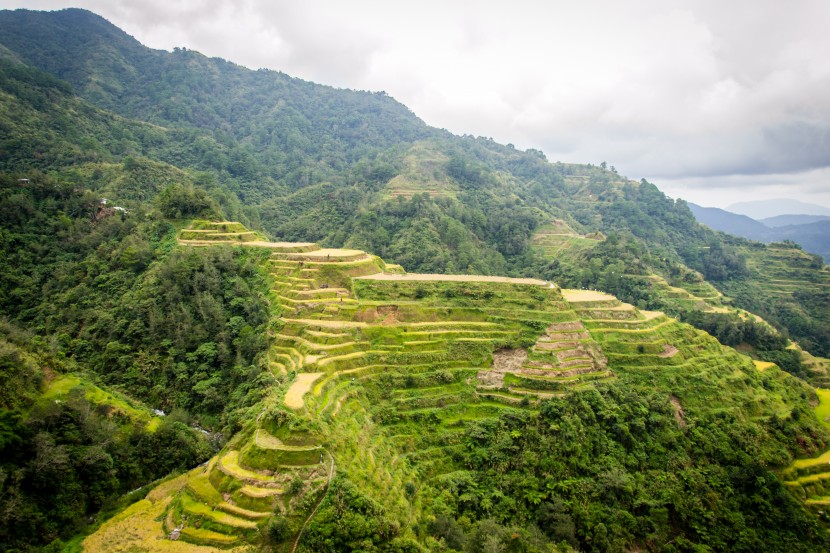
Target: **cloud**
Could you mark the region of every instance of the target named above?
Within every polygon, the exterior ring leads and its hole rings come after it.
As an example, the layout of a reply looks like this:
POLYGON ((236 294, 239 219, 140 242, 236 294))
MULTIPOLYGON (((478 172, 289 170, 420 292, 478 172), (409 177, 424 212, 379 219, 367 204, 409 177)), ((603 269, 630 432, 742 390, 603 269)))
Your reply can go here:
MULTIPOLYGON (((426 0, 408 4, 375 0, 290 2, 258 0, 77 0, 72 3, 96 11, 153 48, 184 46, 254 68, 269 67, 298 77, 340 87, 387 91, 429 123, 456 133, 489 136, 501 142, 543 149, 552 160, 596 163, 606 160, 631 177, 659 180, 698 179, 717 187, 728 175, 801 174, 830 166, 828 139, 830 119, 830 4, 822 0, 782 3, 778 0, 696 0, 680 3, 655 0, 559 2, 520 0, 515 2, 426 0)), ((65 1, 25 0, 25 7, 52 9, 70 5, 65 1)), ((0 0, 0 6, 23 7, 24 0, 0 0)))
POLYGON ((738 201, 793 198, 830 208, 830 168, 826 167, 797 173, 716 176, 708 177, 683 177, 672 179, 664 179, 659 182, 660 189, 673 198, 683 198, 703 206, 712 207, 725 207, 738 201))

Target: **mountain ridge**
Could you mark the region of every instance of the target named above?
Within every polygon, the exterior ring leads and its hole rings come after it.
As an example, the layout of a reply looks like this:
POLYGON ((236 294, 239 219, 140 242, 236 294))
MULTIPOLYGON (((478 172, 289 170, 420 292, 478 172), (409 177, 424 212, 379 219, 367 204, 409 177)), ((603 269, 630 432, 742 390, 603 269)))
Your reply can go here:
POLYGON ((821 215, 830 216, 830 208, 820 205, 802 202, 798 200, 787 198, 780 198, 768 200, 759 200, 739 202, 727 206, 727 210, 752 217, 756 220, 780 215, 791 214, 821 215))
POLYGON ((698 221, 715 230, 742 237, 767 243, 778 241, 791 241, 798 244, 809 252, 820 255, 827 261, 830 261, 830 236, 827 221, 830 217, 819 215, 782 215, 758 221, 747 216, 734 213, 717 208, 706 208, 690 203, 689 206, 698 221), (764 221, 772 221, 772 225, 768 226, 764 221))

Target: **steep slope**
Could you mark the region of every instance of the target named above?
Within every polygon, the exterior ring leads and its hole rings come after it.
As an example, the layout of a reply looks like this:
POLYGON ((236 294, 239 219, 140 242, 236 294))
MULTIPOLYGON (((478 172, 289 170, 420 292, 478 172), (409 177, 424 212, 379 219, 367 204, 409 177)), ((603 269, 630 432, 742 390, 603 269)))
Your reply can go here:
MULTIPOLYGON (((45 13, 22 11, 0 13, 5 22, 2 41, 15 56, 68 78, 85 97, 126 114, 169 126, 165 129, 131 122, 83 132, 66 142, 53 130, 73 119, 59 117, 64 108, 48 99, 67 95, 60 82, 22 86, 25 94, 40 86, 38 105, 24 107, 32 113, 14 127, 10 136, 44 137, 30 144, 18 138, 9 143, 11 168, 72 166, 72 178, 107 186, 113 164, 128 162, 135 152, 192 172, 186 176, 209 190, 226 213, 282 239, 318 242, 334 247, 349 246, 373 251, 414 271, 544 275, 547 270, 531 248, 531 237, 541 226, 561 219, 581 234, 630 232, 652 265, 688 266, 716 284, 747 277, 746 261, 723 238, 697 224, 684 202, 671 202, 652 183, 630 181, 603 167, 548 163, 538 151, 521 152, 486 139, 454 137, 425 126, 400 105, 384 96, 330 89, 269 72, 255 72, 191 52, 157 52, 145 48, 95 15, 77 10, 45 13), (95 82, 114 83, 102 99, 92 92, 95 82), (27 156, 31 150, 56 151, 58 155, 27 156)), ((824 355, 828 344, 787 317, 768 317, 774 324, 788 327, 797 339, 809 338, 824 355)), ((9 114, 18 113, 22 107, 17 85, 8 89, 9 114)), ((779 311, 787 310, 777 297, 763 297, 779 311)), ((753 307, 742 294, 732 294, 744 309, 753 307)), ((73 99, 75 113, 94 109, 73 99)), ((608 283, 587 279, 583 285, 608 288, 608 283)), ((49 78, 27 69, 30 81, 49 78)), ((670 278, 667 267, 655 267, 664 278, 670 278)))
POLYGON ((772 241, 773 232, 766 225, 747 216, 733 213, 717 208, 709 208, 690 203, 689 206, 697 221, 719 231, 738 236, 764 242, 772 241))
POLYGON ((0 481, 0 539, 6 549, 24 551, 70 536, 102 511, 106 516, 140 498, 149 491, 148 485, 176 470, 184 470, 211 457, 212 451, 206 435, 191 427, 178 415, 169 416, 153 411, 135 399, 101 384, 94 374, 79 371, 72 361, 51 352, 28 333, 3 322, 0 326, 0 372, 3 378, 0 399, 0 469, 4 477, 0 481))
POLYGON ((807 350, 819 356, 830 356, 830 315, 827 308, 830 303, 830 270, 819 256, 809 254, 792 243, 774 243, 764 246, 756 244, 736 241, 740 252, 745 255, 750 273, 746 278, 726 280, 720 284, 721 288, 741 305, 783 328, 790 329, 790 334, 807 350))
POLYGON ((52 12, 0 11, 0 42, 24 62, 70 83, 80 96, 109 111, 155 124, 199 131, 230 147, 234 141, 241 145, 230 156, 204 160, 245 184, 245 194, 258 201, 280 189, 271 179, 295 188, 323 179, 332 179, 370 151, 440 133, 427 127, 407 109, 386 95, 336 89, 296 79, 275 71, 251 71, 220 59, 210 59, 194 51, 176 49, 173 53, 149 49, 99 16, 85 10, 71 9, 52 12))
MULTIPOLYGON (((670 200, 648 181, 632 182, 601 166, 549 163, 540 152, 521 152, 486 139, 455 137, 425 127, 390 98, 305 84, 270 72, 253 72, 190 52, 152 53, 86 12, 49 13, 54 30, 37 30, 39 14, 19 13, 34 44, 5 27, 2 73, 2 168, 0 305, 12 320, 35 334, 29 339, 155 408, 189 410, 179 416, 228 437, 214 461, 168 482, 106 524, 86 545, 89 550, 142 548, 237 547, 269 540, 285 550, 400 550, 505 547, 550 551, 554 543, 587 550, 706 546, 713 549, 826 550, 826 537, 818 523, 769 471, 821 450, 827 438, 809 407, 816 401, 811 388, 765 363, 760 371, 745 357, 652 308, 704 313, 701 328, 722 316, 775 347, 781 369, 797 358, 814 383, 827 376, 827 361, 781 346, 784 339, 730 304, 761 305, 775 325, 788 326, 805 347, 821 352, 826 311, 821 261, 781 243, 765 248, 720 236, 697 224, 684 202, 670 200), (64 40, 76 59, 64 75, 86 99, 72 96, 70 85, 19 61, 65 66, 55 41, 64 40), (613 291, 630 305, 604 294, 559 288, 546 282, 613 291), (455 272, 523 277, 440 275, 455 272), (158 80, 129 77, 132 68, 158 80), (191 217, 211 218, 181 229, 191 217), (105 105, 146 121, 113 114, 105 105), (98 28, 114 33, 97 42, 98 28), (763 286, 774 270, 776 286, 763 286), (302 243, 268 242, 269 236, 302 243)), ((8 508, 18 497, 7 478, 2 496, 5 530, 37 545, 69 536, 96 508, 53 519, 8 508)), ((78 495, 68 490, 49 498, 59 507, 78 495)), ((174 432, 167 445, 172 452, 186 438, 174 432)), ((23 385, 10 401, 36 393, 23 385)), ((165 459, 147 455, 135 467, 165 459)))
MULTIPOLYGON (((501 425, 513 426, 507 446, 523 442, 528 453, 535 447, 523 426, 567 408, 571 400, 613 403, 618 394, 647 394, 662 417, 656 427, 625 430, 614 439, 640 461, 615 467, 617 480, 633 478, 625 473, 641 462, 640 470, 678 470, 641 457, 633 433, 642 441, 657 428, 676 439, 696 428, 708 428, 716 420, 725 432, 759 432, 766 438, 747 450, 742 440, 729 445, 763 465, 787 465, 792 445, 775 437, 776 424, 797 425, 802 445, 811 440, 810 451, 824 443, 824 436, 801 395, 814 397, 807 387, 773 367, 760 373, 748 359, 722 346, 705 334, 655 312, 641 312, 603 293, 561 289, 547 282, 530 279, 405 273, 362 251, 325 249, 309 244, 252 243, 235 223, 196 223, 204 239, 194 242, 182 231, 184 246, 267 248, 275 301, 269 358, 277 383, 220 455, 173 486, 162 486, 152 500, 105 526, 85 543, 96 550, 120 551, 155 543, 161 550, 166 536, 196 545, 235 546, 246 542, 301 543, 301 550, 323 551, 362 548, 436 546, 435 538, 450 538, 429 519, 463 516, 472 522, 497 511, 514 528, 512 540, 537 547, 521 525, 539 504, 561 509, 559 500, 582 495, 561 486, 566 475, 587 477, 582 468, 547 468, 548 478, 542 481, 524 453, 511 463, 502 443, 481 449, 501 425), (117 537, 124 523, 147 529, 132 539, 117 537), (411 531, 413 523, 433 528, 431 538, 411 531), (494 465, 505 482, 490 482, 494 465), (800 404, 800 417, 790 416, 791 405, 800 404), (508 484, 522 477, 521 487, 508 484)), ((817 545, 827 538, 813 529, 773 477, 780 508, 789 510, 794 526, 778 525, 774 536, 751 520, 746 523, 775 543, 789 532, 817 545)), ((585 547, 597 524, 565 509, 559 513, 574 525, 570 533, 539 518, 547 537, 585 547)), ((715 543, 692 528, 695 515, 679 515, 683 506, 663 497, 660 504, 671 513, 664 531, 681 533, 697 543, 715 543)), ((606 519, 607 542, 632 545, 646 539, 645 533, 628 533, 606 519)), ((566 442, 571 441, 566 418, 555 426, 566 442)), ((607 499, 622 513, 627 500, 612 496, 607 499)), ((713 456, 707 463, 747 462, 713 456)), ((509 531, 497 524, 491 527, 497 537, 509 531)), ((718 528, 718 538, 737 545, 718 528)), ((689 458, 686 471, 700 462, 689 458)), ((723 504, 724 510, 748 508, 723 504)))

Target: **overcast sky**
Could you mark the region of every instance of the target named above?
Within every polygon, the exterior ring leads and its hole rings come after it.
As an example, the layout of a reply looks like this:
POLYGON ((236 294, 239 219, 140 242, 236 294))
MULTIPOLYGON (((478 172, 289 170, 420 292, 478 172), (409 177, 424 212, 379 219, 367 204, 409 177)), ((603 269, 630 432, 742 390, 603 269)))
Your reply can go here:
POLYGON ((500 142, 541 149, 553 161, 608 163, 630 178, 648 178, 671 196, 718 208, 742 200, 788 197, 830 206, 830 3, 826 0, 713 0, 555 1, 423 0, 408 3, 385 0, 308 0, 289 2, 274 0, 0 0, 0 7, 39 9, 85 7, 103 16, 150 47, 169 50, 178 45, 254 68, 266 67, 332 86, 387 91, 428 123, 457 133, 491 137, 500 142))

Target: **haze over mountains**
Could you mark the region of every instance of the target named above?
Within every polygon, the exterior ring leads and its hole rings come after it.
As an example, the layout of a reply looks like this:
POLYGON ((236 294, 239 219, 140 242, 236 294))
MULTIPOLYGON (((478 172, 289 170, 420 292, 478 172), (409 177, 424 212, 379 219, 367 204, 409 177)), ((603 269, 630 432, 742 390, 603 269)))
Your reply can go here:
POLYGON ((731 212, 749 216, 757 220, 761 220, 782 215, 817 215, 830 217, 830 208, 824 206, 802 202, 798 200, 786 198, 778 198, 770 200, 758 200, 738 202, 727 206, 726 210, 731 212))

